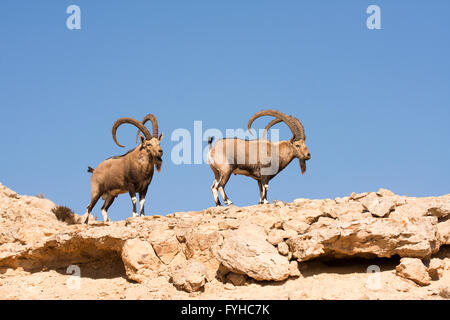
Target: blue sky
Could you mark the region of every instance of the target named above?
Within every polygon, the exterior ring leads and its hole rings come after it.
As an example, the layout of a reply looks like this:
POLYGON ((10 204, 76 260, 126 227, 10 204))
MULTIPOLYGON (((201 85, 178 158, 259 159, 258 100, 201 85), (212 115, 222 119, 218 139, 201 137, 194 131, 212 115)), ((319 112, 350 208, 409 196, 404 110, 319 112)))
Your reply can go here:
MULTIPOLYGON (((203 120, 203 128, 244 128, 250 116, 261 109, 275 108, 298 117, 304 124, 312 157, 305 175, 301 176, 298 161, 294 162, 270 183, 269 200, 291 201, 298 197, 329 198, 348 195, 352 192, 374 191, 381 187, 412 196, 442 195, 450 192, 450 26, 448 1, 383 1, 379 0, 309 1, 110 1, 64 0, 44 1, 3 0, 0 4, 0 135, 1 139, 0 182, 22 194, 36 195, 42 193, 57 203, 71 207, 78 213, 83 213, 90 199, 90 176, 86 171, 88 165, 95 167, 105 158, 123 153, 134 146, 135 128, 125 126, 119 130, 119 141, 127 146, 125 150, 116 146, 111 139, 111 126, 116 119, 125 115, 141 119, 148 113, 155 114, 165 135, 162 146, 166 153, 162 172, 155 175, 148 194, 147 214, 166 214, 171 212, 203 209, 214 205, 210 189, 213 175, 208 165, 175 165, 170 160, 170 152, 177 143, 170 140, 170 134, 179 127, 192 131, 194 120, 203 120), (66 29, 66 8, 72 3, 81 7, 82 30, 66 29), (372 4, 380 5, 382 30, 368 30, 366 8, 372 4)), ((237 205, 253 205, 260 199, 255 180, 241 176, 232 176, 226 192, 237 205)), ((131 215, 131 203, 128 195, 121 195, 110 209, 111 220, 125 219, 131 215)), ((281 138, 289 138, 291 133, 284 127, 279 125, 281 138)), ((254 127, 264 127, 268 119, 256 122, 254 127)), ((100 202, 93 212, 99 217, 100 202)))

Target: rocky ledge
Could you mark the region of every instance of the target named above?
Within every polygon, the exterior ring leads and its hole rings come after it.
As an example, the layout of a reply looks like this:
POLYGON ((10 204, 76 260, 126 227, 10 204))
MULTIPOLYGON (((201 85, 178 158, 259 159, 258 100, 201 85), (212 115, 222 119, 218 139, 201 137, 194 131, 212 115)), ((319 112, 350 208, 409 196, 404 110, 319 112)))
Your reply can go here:
MULTIPOLYGON (((281 282, 290 279, 302 277, 302 266, 312 261, 327 261, 346 258, 374 259, 396 257, 401 259, 395 271, 396 276, 409 279, 419 286, 428 286, 432 280, 438 280, 450 266, 448 258, 434 258, 443 246, 450 245, 450 195, 438 197, 419 198, 397 195, 386 189, 334 199, 297 199, 290 203, 275 201, 271 204, 246 207, 215 207, 197 212, 177 212, 166 215, 130 218, 125 221, 105 223, 95 222, 88 226, 77 223, 82 219, 75 215, 73 224, 59 221, 52 211, 56 205, 46 199, 18 195, 0 184, 0 275, 12 269, 31 273, 97 262, 104 264, 122 264, 128 281, 142 283, 159 279, 181 291, 193 292, 202 291, 207 283, 216 282, 238 286, 251 282, 281 282)), ((445 287, 443 296, 449 292, 445 287)))

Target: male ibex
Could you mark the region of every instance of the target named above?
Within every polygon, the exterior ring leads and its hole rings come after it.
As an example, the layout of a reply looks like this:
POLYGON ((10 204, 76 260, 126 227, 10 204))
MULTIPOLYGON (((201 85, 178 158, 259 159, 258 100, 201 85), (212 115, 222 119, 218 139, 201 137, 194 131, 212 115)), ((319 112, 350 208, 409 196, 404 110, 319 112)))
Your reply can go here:
POLYGON ((118 143, 116 136, 116 132, 120 125, 127 123, 134 125, 139 129, 138 134, 142 131, 141 141, 139 145, 122 156, 117 156, 109 158, 102 162, 95 170, 89 167, 88 171, 92 173, 91 182, 91 200, 87 208, 85 223, 87 224, 92 210, 101 196, 105 201, 101 209, 104 221, 110 221, 106 213, 116 197, 120 194, 128 192, 131 198, 133 206, 133 217, 137 216, 137 202, 136 193, 139 193, 140 201, 140 216, 144 215, 144 209, 145 197, 154 172, 154 166, 158 172, 161 170, 163 151, 160 144, 164 134, 158 135, 158 124, 156 119, 152 114, 148 114, 144 119, 142 123, 132 118, 120 118, 114 124, 112 129, 113 139, 118 146, 124 147, 118 143), (145 126, 145 122, 151 120, 153 127, 153 136, 145 126))
POLYGON ((255 114, 248 122, 249 131, 253 122, 258 118, 264 116, 274 116, 276 118, 266 126, 263 139, 253 140, 245 140, 234 138, 221 139, 211 148, 212 138, 209 139, 210 150, 208 156, 209 164, 215 175, 215 179, 211 188, 215 202, 217 206, 221 205, 218 194, 219 191, 225 203, 229 205, 232 203, 226 194, 224 188, 232 173, 236 174, 245 175, 257 180, 260 193, 260 204, 269 202, 267 201, 268 182, 280 172, 295 158, 299 159, 302 175, 306 170, 306 160, 310 160, 311 156, 305 144, 305 135, 303 126, 297 118, 287 115, 275 110, 264 110, 255 114), (267 130, 278 122, 282 122, 286 123, 293 133, 293 137, 289 140, 274 142, 269 141, 265 139, 265 134, 267 130))

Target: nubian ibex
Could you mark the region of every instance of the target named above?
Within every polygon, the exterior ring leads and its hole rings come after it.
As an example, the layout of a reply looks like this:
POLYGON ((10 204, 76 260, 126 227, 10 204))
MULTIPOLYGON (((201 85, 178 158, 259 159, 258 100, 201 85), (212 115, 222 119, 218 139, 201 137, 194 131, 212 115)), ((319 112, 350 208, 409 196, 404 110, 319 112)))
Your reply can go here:
POLYGON ((88 168, 88 172, 92 172, 91 183, 91 200, 87 208, 85 223, 88 224, 89 217, 93 208, 101 196, 105 201, 101 209, 104 221, 110 221, 106 213, 116 197, 120 194, 128 192, 132 200, 133 210, 132 217, 137 216, 137 202, 136 193, 139 193, 140 201, 140 216, 144 215, 144 207, 145 199, 149 184, 151 183, 155 166, 158 172, 161 171, 163 150, 160 145, 163 136, 162 132, 158 137, 158 125, 155 115, 149 114, 140 122, 132 118, 120 118, 114 124, 112 130, 113 139, 118 146, 125 147, 118 143, 116 136, 117 129, 123 124, 131 124, 135 126, 139 129, 138 134, 142 132, 140 144, 135 148, 122 155, 109 158, 103 161, 96 169, 88 168), (153 126, 153 136, 145 126, 146 121, 151 121, 153 126))
POLYGON ((232 201, 227 196, 224 189, 231 175, 236 174, 249 176, 257 181, 260 193, 260 204, 268 204, 267 195, 269 181, 273 178, 280 172, 295 158, 299 159, 302 175, 306 170, 306 161, 311 159, 311 154, 305 144, 306 137, 302 123, 296 118, 292 116, 288 116, 276 110, 264 110, 257 113, 251 117, 248 123, 249 131, 253 122, 258 118, 264 116, 274 116, 275 118, 265 128, 263 139, 251 140, 245 140, 234 138, 227 138, 219 140, 212 148, 212 138, 209 139, 210 149, 208 155, 208 160, 211 168, 215 176, 214 182, 211 188, 216 205, 220 207, 219 192, 226 204, 231 205, 232 201), (265 137, 266 131, 279 122, 283 122, 291 129, 293 136, 290 140, 279 141, 275 142, 268 141, 265 137))

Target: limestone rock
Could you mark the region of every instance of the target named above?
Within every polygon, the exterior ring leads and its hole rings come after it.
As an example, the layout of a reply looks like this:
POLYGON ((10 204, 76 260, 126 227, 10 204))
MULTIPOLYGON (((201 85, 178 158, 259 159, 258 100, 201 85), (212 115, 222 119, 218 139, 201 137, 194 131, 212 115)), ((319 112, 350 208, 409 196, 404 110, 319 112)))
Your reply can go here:
POLYGON ((163 263, 167 265, 171 263, 171 262, 181 249, 180 243, 178 241, 175 234, 170 230, 154 230, 149 236, 149 240, 151 243, 155 252, 159 258, 163 263))
POLYGON ((307 224, 311 224, 315 222, 321 217, 329 216, 328 215, 328 213, 322 211, 318 208, 309 208, 305 209, 300 209, 296 218, 298 222, 303 222, 307 224))
POLYGON ((10 198, 15 199, 19 199, 19 195, 14 191, 8 188, 0 183, 0 197, 10 198))
POLYGON ((139 239, 130 239, 125 242, 122 251, 121 255, 128 278, 138 282, 142 282, 155 275, 161 265, 161 262, 155 253, 150 243, 139 239))
POLYGON ((419 285, 424 286, 429 285, 431 279, 429 275, 425 266, 420 259, 414 258, 402 258, 399 265, 396 268, 396 274, 399 276, 413 281, 419 285))
POLYGON ((208 279, 212 280, 215 276, 220 264, 216 257, 218 248, 222 244, 223 240, 222 236, 218 231, 218 226, 211 224, 203 224, 194 229, 191 229, 186 236, 186 244, 185 251, 187 259, 194 259, 202 263, 208 269, 208 279))
POLYGON ((431 259, 428 267, 427 270, 430 276, 433 280, 437 280, 442 277, 444 268, 444 262, 440 259, 436 258, 432 258, 434 259, 431 259))
POLYGON ((314 224, 309 232, 286 241, 295 258, 299 261, 306 261, 321 256, 333 256, 337 257, 354 256, 371 257, 369 256, 390 257, 396 254, 406 257, 428 258, 439 249, 436 221, 435 217, 423 217, 416 219, 407 219, 403 220, 371 218, 349 222, 334 220, 323 222, 321 226, 314 224))
POLYGON ((239 229, 232 232, 229 236, 225 238, 222 248, 218 252, 218 260, 228 269, 233 272, 240 274, 245 274, 257 280, 269 280, 280 281, 285 279, 290 275, 289 264, 287 258, 280 255, 275 247, 266 241, 264 230, 260 230, 260 232, 250 232, 246 229, 239 229))
POLYGON ((375 193, 379 196, 383 197, 387 197, 396 196, 394 195, 396 194, 391 191, 387 189, 381 188, 375 193))
POLYGON ((369 194, 369 192, 361 193, 358 194, 354 192, 349 196, 349 200, 359 200, 363 198, 369 194))
MULTIPOLYGON (((448 247, 450 243, 450 196, 419 198, 394 195, 386 190, 332 199, 297 199, 294 204, 276 201, 272 204, 241 207, 212 208, 197 212, 178 212, 166 215, 130 218, 125 221, 105 223, 91 220, 90 226, 60 222, 51 209, 55 206, 50 200, 19 195, 0 184, 0 290, 5 296, 9 273, 23 272, 33 277, 65 269, 70 265, 82 265, 83 269, 103 277, 108 273, 102 269, 114 269, 115 275, 121 275, 115 280, 123 282, 124 271, 128 280, 139 282, 123 284, 143 288, 137 297, 146 298, 186 298, 187 294, 175 289, 169 282, 170 278, 179 289, 193 293, 204 286, 208 295, 218 288, 230 288, 240 294, 253 288, 253 284, 246 288, 240 287, 250 279, 257 281, 279 281, 311 272, 307 266, 314 262, 302 263, 311 260, 360 257, 369 258, 398 256, 405 258, 431 259, 427 268, 418 263, 415 268, 405 259, 397 269, 397 274, 427 284, 427 276, 436 280, 426 294, 443 297, 447 295, 445 287, 450 262, 448 247), (168 291, 158 292, 165 284, 168 291), (444 285, 441 291, 438 285, 444 285)), ((396 276, 390 288, 402 296, 419 288, 411 281, 396 276), (397 282, 405 285, 399 291, 394 288, 397 282)), ((314 277, 304 277, 304 290, 315 291, 310 297, 324 297, 323 291, 311 287, 314 277)), ((288 296, 290 289, 279 292, 281 297, 288 296)), ((381 292, 369 298, 383 297, 381 292)), ((321 281, 327 276, 316 274, 321 281)), ((323 265, 319 270, 326 270, 327 266, 323 265)), ((95 281, 88 276, 85 281, 95 281)))
POLYGON ((443 202, 431 203, 427 213, 429 215, 435 216, 439 218, 445 218, 449 216, 450 214, 450 199, 449 201, 443 202))
POLYGON ((395 201, 391 198, 381 197, 376 194, 378 193, 371 193, 365 197, 361 201, 361 203, 365 209, 366 209, 373 215, 377 217, 384 217, 388 215, 395 207, 395 201))
POLYGON ((285 231, 280 229, 272 229, 269 233, 267 239, 268 242, 275 246, 282 242, 284 239, 285 231))
POLYGON ((290 261, 289 266, 290 276, 293 277, 297 277, 301 276, 301 274, 298 266, 298 262, 294 260, 292 261, 290 261))
POLYGON ((439 239, 442 245, 450 245, 450 219, 446 220, 446 221, 438 223, 437 226, 439 235, 439 239))
POLYGON ((283 229, 287 231, 288 230, 292 230, 300 234, 305 232, 309 229, 310 225, 308 223, 301 221, 293 219, 289 219, 291 220, 285 221, 283 223, 283 229))
POLYGON ((205 285, 206 281, 206 274, 207 272, 205 266, 199 262, 195 260, 189 260, 184 263, 174 266, 171 271, 171 279, 174 285, 178 288, 184 290, 188 292, 192 292, 199 291, 205 285))
POLYGON ((289 254, 289 249, 288 245, 284 242, 280 242, 277 247, 278 251, 281 255, 286 256, 289 254))

